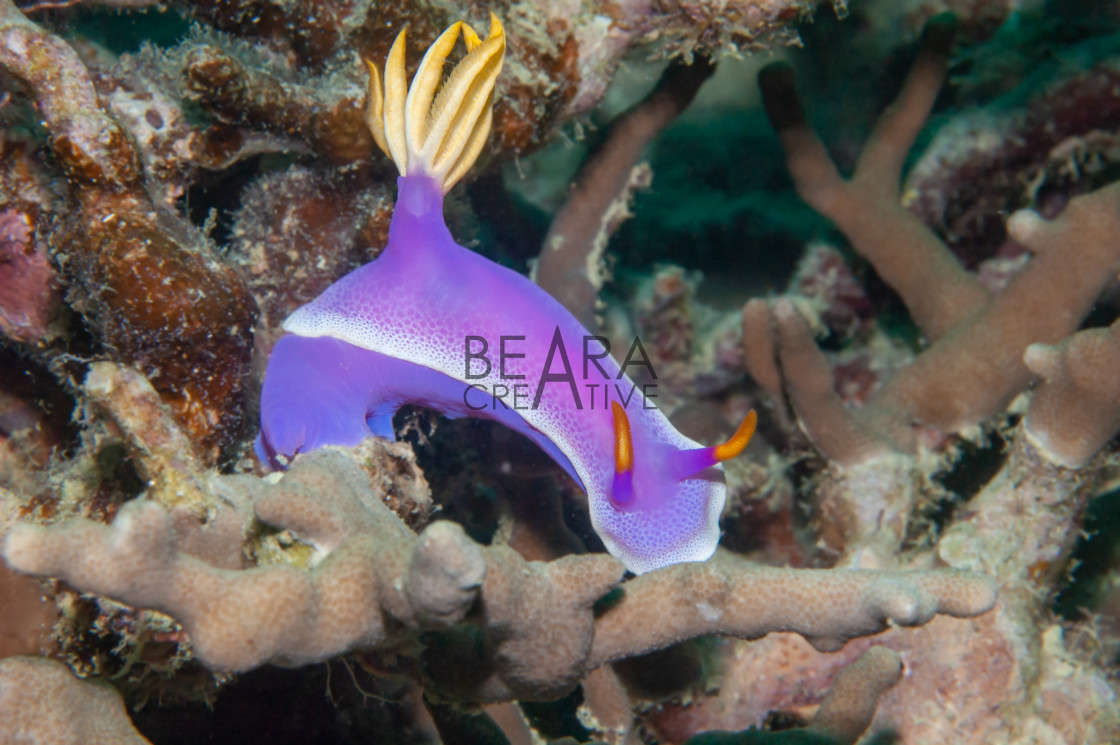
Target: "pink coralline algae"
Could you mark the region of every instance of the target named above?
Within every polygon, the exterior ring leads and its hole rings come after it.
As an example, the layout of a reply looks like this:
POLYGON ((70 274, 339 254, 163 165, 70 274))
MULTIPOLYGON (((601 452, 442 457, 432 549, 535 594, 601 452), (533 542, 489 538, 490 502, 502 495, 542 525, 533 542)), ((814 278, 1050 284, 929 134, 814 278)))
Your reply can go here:
POLYGON ((0 333, 14 342, 37 343, 48 335, 49 324, 58 309, 60 300, 55 272, 48 259, 44 247, 35 242, 29 214, 21 210, 8 208, 0 212, 0 333))

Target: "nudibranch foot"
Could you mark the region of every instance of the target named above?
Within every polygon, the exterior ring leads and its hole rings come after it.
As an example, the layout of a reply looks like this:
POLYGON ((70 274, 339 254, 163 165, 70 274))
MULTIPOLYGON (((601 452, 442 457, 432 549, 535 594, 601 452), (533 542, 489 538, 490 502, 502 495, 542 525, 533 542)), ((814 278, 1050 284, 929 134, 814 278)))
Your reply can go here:
POLYGON ((273 350, 261 399, 262 427, 256 446, 257 454, 264 462, 279 463, 277 456, 288 457, 327 445, 354 446, 370 435, 368 401, 377 382, 356 347, 333 338, 287 335, 280 339, 273 350))
POLYGON ((328 445, 352 447, 371 435, 394 441, 393 417, 402 405, 411 404, 433 408, 449 418, 469 417, 493 420, 529 438, 566 471, 583 488, 580 478, 568 457, 547 437, 527 422, 516 410, 502 406, 486 406, 488 397, 468 387, 460 380, 423 365, 365 348, 331 336, 305 336, 290 334, 283 337, 273 350, 261 398, 261 431, 254 448, 261 461, 273 467, 283 467, 292 456, 328 445))

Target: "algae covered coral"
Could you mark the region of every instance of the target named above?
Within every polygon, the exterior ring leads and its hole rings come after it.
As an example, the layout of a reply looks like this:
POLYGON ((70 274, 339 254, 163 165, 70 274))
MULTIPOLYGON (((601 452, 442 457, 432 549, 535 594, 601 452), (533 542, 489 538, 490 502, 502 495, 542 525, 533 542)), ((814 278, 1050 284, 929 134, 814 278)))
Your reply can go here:
POLYGON ((1115 92, 1120 9, 1110 2, 861 2, 497 3, 511 51, 495 97, 494 132, 480 168, 447 210, 453 233, 483 253, 534 277, 610 340, 643 339, 665 411, 694 440, 721 442, 751 405, 761 411, 760 435, 742 462, 730 462, 721 551, 711 560, 628 577, 590 531, 582 492, 530 445, 497 427, 406 410, 394 422, 400 440, 301 454, 283 474, 266 475, 250 454, 262 366, 286 315, 385 246, 394 180, 365 127, 365 58, 383 59, 398 28, 408 24, 411 60, 454 20, 484 21, 485 8, 431 3, 0 3, 0 147, 0 529, 5 535, 0 601, 0 742, 450 742, 768 740, 854 742, 865 734, 908 742, 1113 742, 1116 738, 1115 543, 1115 450, 1120 408, 1115 92), (755 76, 737 57, 769 47, 787 59, 755 76), (611 82, 627 103, 602 103, 611 82))

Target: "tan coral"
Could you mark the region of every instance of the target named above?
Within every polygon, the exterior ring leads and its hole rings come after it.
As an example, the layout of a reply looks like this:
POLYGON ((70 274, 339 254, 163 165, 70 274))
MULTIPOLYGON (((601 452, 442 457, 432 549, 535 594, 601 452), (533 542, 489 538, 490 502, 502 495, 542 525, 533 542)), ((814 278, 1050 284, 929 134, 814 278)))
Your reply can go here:
POLYGON ((456 524, 436 521, 417 538, 368 489, 366 477, 344 456, 330 450, 305 455, 278 484, 244 484, 255 493, 254 508, 262 522, 285 528, 317 549, 310 571, 275 565, 239 572, 220 571, 177 551, 167 512, 151 502, 137 500, 122 507, 113 526, 73 520, 51 529, 19 527, 7 537, 4 551, 8 562, 25 571, 60 576, 77 586, 115 597, 126 603, 163 610, 179 620, 191 636, 196 656, 217 670, 244 670, 264 663, 305 664, 357 648, 393 648, 411 631, 457 625, 478 597, 486 652, 494 669, 441 682, 446 692, 486 700, 562 695, 594 666, 702 633, 730 633, 752 638, 780 629, 795 630, 832 649, 849 637, 873 633, 889 623, 922 624, 938 612, 972 616, 989 608, 994 598, 985 578, 966 574, 805 573, 724 562, 717 566, 685 565, 627 582, 622 602, 600 617, 593 616, 590 606, 622 577, 618 561, 604 555, 570 556, 546 564, 526 562, 506 547, 477 547, 456 524), (665 615, 665 609, 687 607, 696 612, 665 615), (769 598, 764 614, 751 598, 769 598))
POLYGON ((621 600, 599 616, 591 605, 619 581, 623 572, 616 559, 603 555, 570 556, 546 563, 525 561, 507 546, 478 547, 455 523, 433 522, 417 536, 386 505, 394 494, 404 515, 414 515, 407 479, 376 480, 360 464, 363 453, 399 447, 374 441, 352 453, 328 450, 307 454, 282 479, 216 475, 181 461, 176 449, 165 446, 181 437, 149 386, 126 369, 97 365, 86 388, 129 439, 150 482, 149 497, 125 503, 111 526, 87 520, 68 520, 48 529, 21 525, 5 541, 5 556, 14 567, 62 577, 81 588, 107 594, 129 604, 161 610, 178 619, 190 635, 195 655, 216 670, 243 670, 265 663, 304 664, 354 649, 407 649, 417 632, 477 625, 483 633, 483 659, 461 671, 442 664, 429 672, 445 694, 477 700, 557 696, 570 689, 593 667, 703 633, 726 633, 753 638, 778 629, 795 630, 832 649, 850 637, 873 633, 889 623, 922 624, 937 612, 972 616, 992 603, 991 585, 981 576, 956 573, 803 572, 766 568, 727 558, 716 564, 684 565, 626 582, 621 600), (269 565, 241 571, 223 570, 183 551, 189 548, 210 561, 224 554, 215 543, 243 544, 242 512, 251 508, 260 522, 284 529, 311 552, 275 550, 269 565), (200 508, 210 517, 203 530, 184 518, 200 508), (171 514, 151 499, 173 506, 171 514))
POLYGON ((1026 365, 1044 380, 1034 389, 1023 431, 1050 459, 1060 465, 1073 468, 1082 467, 1120 431, 1120 320, 1108 328, 1081 331, 1055 346, 1036 344, 1027 348, 1024 358, 1026 365))
POLYGON ((880 645, 868 650, 853 663, 840 672, 810 724, 808 730, 822 735, 830 741, 838 743, 855 743, 869 726, 873 719, 881 696, 898 682, 902 675, 902 657, 896 652, 880 645))
POLYGON ((545 237, 533 277, 550 295, 559 300, 588 329, 596 329, 597 295, 609 274, 603 265, 603 255, 610 236, 630 214, 628 207, 634 190, 640 185, 648 185, 649 174, 639 166, 639 159, 649 143, 689 105, 699 89, 716 68, 704 58, 689 65, 671 64, 651 93, 613 121, 607 138, 582 166, 564 204, 554 218, 545 237))
POLYGON ((141 500, 123 506, 113 527, 79 521, 60 531, 13 533, 7 543, 9 561, 26 566, 42 562, 43 571, 65 575, 76 585, 94 588, 130 604, 164 610, 178 619, 191 636, 196 656, 217 670, 246 670, 269 661, 289 665, 325 659, 356 647, 375 648, 392 645, 402 631, 429 627, 438 619, 454 622, 481 596, 495 637, 496 655, 507 660, 479 693, 486 698, 508 698, 510 690, 542 692, 576 683, 582 666, 570 663, 586 657, 590 634, 591 604, 621 577, 622 569, 611 557, 572 557, 547 565, 528 565, 507 548, 480 549, 453 523, 435 522, 418 538, 368 489, 366 476, 346 457, 326 451, 310 455, 275 486, 256 482, 255 510, 261 519, 291 530, 319 551, 311 572, 280 565, 233 573, 215 569, 176 550, 169 517, 159 505, 141 500), (577 677, 558 675, 556 664, 572 670, 577 677), (464 570, 449 571, 461 555, 464 570), (532 664, 522 661, 523 654, 531 654, 532 664), (571 636, 574 648, 560 642, 571 636))
MULTIPOLYGON (((767 314, 757 302, 744 313, 744 338, 756 354, 773 354, 781 371, 782 389, 805 430, 833 469, 827 498, 818 499, 818 519, 838 536, 830 544, 853 549, 877 543, 875 563, 884 561, 907 535, 913 512, 926 492, 924 468, 913 460, 914 477, 896 486, 896 476, 907 470, 903 461, 952 435, 965 433, 1000 413, 1029 386, 1034 376, 1022 357, 1031 344, 1055 344, 1074 332, 1120 265, 1119 183, 1073 199, 1059 217, 1050 223, 1031 212, 1018 213, 1008 223, 1008 231, 1035 254, 998 295, 990 297, 938 239, 899 203, 898 186, 903 160, 929 110, 945 70, 947 49, 944 25, 936 20, 925 35, 920 55, 895 103, 881 118, 850 182, 842 179, 807 122, 787 67, 769 68, 760 77, 768 114, 781 140, 799 194, 834 221, 887 282, 900 293, 915 321, 932 342, 908 365, 886 379, 859 410, 850 410, 835 390, 830 365, 813 340, 809 325, 792 302, 777 301, 767 314)), ((749 363, 773 387, 771 364, 764 360, 749 363)))
POLYGON ((792 68, 780 63, 763 69, 758 79, 769 119, 779 136, 798 194, 817 211, 830 218, 887 283, 901 295, 917 325, 932 339, 940 338, 989 299, 977 279, 969 274, 929 228, 902 206, 899 197, 901 175, 906 156, 925 123, 946 72, 954 25, 942 17, 927 26, 920 53, 897 97, 881 117, 860 155, 854 174, 849 180, 842 179, 819 138, 808 124, 795 89, 792 68))
POLYGON ((676 565, 635 579, 625 585, 626 594, 597 624, 593 660, 599 663, 666 646, 702 634, 723 634, 752 640, 776 631, 792 631, 802 635, 820 650, 835 651, 851 638, 877 633, 892 624, 907 626, 926 624, 937 613, 961 617, 975 616, 991 608, 995 601, 995 587, 982 575, 952 571, 886 572, 859 570, 800 570, 759 566, 722 552, 713 560, 700 564, 676 565))
POLYGON ((0 662, 0 745, 151 745, 132 726, 119 693, 107 683, 79 680, 62 664, 49 659, 28 657, 11 657, 0 662))
POLYGON ((40 583, 30 578, 16 573, 6 566, 0 566, 0 659, 11 656, 45 654, 55 646, 52 637, 53 628, 59 617, 58 609, 40 583))
POLYGON ((816 209, 832 219, 906 303, 915 322, 933 343, 909 367, 888 379, 857 414, 848 415, 824 378, 823 356, 812 362, 812 342, 786 308, 777 312, 776 324, 785 341, 777 350, 791 402, 813 440, 837 463, 851 466, 888 451, 915 452, 922 427, 955 434, 1003 410, 1033 377, 1021 357, 1031 343, 1056 343, 1074 331, 1120 263, 1115 236, 1120 228, 1114 205, 1120 197, 1120 187, 1111 187, 1076 199, 1051 226, 1022 214, 1009 221, 1008 230, 1029 246, 1036 255, 997 297, 990 299, 975 277, 965 271, 944 245, 899 202, 898 187, 903 160, 926 117, 944 75, 947 51, 945 32, 936 22, 926 34, 923 50, 898 98, 881 118, 850 182, 841 179, 820 141, 806 123, 788 67, 768 68, 759 77, 771 122, 779 134, 798 192, 816 209), (878 444, 853 448, 853 442, 867 442, 869 435, 878 444))

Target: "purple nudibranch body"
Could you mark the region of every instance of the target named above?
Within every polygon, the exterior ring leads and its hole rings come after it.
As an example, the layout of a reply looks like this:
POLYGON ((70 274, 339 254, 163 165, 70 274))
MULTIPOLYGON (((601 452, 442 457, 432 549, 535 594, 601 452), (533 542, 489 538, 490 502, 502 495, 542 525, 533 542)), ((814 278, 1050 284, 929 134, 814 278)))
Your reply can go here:
MULTIPOLYGON (((439 130, 437 113, 405 120, 419 84, 436 85, 425 72, 431 50, 415 77, 406 106, 403 100, 403 42, 387 61, 384 112, 376 69, 371 66, 371 130, 402 171, 387 247, 376 260, 351 272, 290 316, 269 361, 262 392, 258 455, 269 464, 326 445, 354 446, 372 433, 392 439, 392 415, 405 403, 431 407, 451 417, 467 416, 495 420, 535 441, 587 492, 592 524, 610 552, 637 574, 674 563, 709 559, 717 544, 726 488, 715 453, 679 433, 608 356, 584 363, 585 340, 592 336, 563 306, 530 280, 455 243, 443 220, 443 195, 466 169, 451 155, 425 147, 424 137, 439 130), (466 338, 481 337, 487 341, 492 368, 482 377, 467 379, 466 338), (620 456, 618 421, 605 392, 624 409, 626 457, 620 456), (537 385, 543 373, 568 373, 573 379, 537 385), (506 337, 504 365, 497 358, 501 337, 506 337), (491 394, 508 388, 504 406, 491 394)), ((493 79, 498 75, 490 59, 475 59, 487 50, 466 24, 456 24, 433 45, 437 73, 461 27, 470 52, 460 66, 474 60, 475 68, 493 79)), ((485 112, 456 125, 469 131, 461 148, 473 162, 479 126, 489 129, 489 97, 485 112)), ((486 44, 498 37, 502 49, 488 48, 491 56, 505 52, 501 27, 495 18, 486 44)), ((475 358, 471 374, 482 374, 485 364, 475 358)), ((455 69, 445 88, 464 76, 455 69)), ((461 106, 465 109, 479 94, 476 89, 461 106)), ((591 340, 592 354, 602 350, 591 340)))

